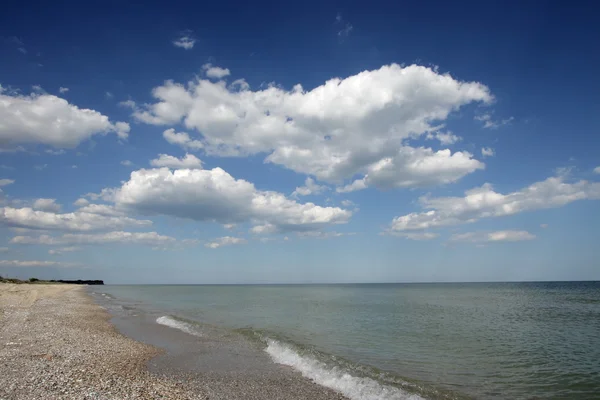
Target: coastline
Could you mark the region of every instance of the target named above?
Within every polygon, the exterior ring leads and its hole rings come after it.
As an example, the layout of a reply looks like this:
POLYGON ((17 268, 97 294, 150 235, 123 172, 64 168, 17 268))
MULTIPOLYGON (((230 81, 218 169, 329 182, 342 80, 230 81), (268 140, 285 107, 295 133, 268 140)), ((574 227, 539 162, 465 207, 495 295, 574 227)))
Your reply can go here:
MULTIPOLYGON (((298 373, 282 366, 270 367, 256 373, 240 369, 231 373, 223 370, 223 363, 216 363, 214 356, 195 360, 196 365, 202 365, 202 370, 169 368, 169 358, 165 351, 149 344, 137 341, 121 334, 111 322, 111 315, 87 293, 84 287, 73 285, 22 285, 0 284, 0 399, 266 399, 308 399, 322 400, 345 399, 342 395, 312 382, 298 373), (147 366, 155 359, 163 359, 150 370, 147 366), (212 374, 211 362, 215 367, 212 374)), ((205 354, 210 346, 206 341, 206 348, 196 354, 205 354)), ((235 364, 234 359, 224 366, 235 364)))

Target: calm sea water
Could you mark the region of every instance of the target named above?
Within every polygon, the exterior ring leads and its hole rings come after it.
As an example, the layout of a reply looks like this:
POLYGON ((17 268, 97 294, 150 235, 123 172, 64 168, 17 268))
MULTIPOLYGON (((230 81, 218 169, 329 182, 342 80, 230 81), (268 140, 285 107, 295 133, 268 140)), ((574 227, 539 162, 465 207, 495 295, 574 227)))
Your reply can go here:
POLYGON ((585 399, 600 398, 600 282, 559 282, 553 283, 434 284, 294 285, 236 286, 107 286, 97 289, 118 299, 165 312, 157 322, 184 330, 201 329, 203 324, 222 327, 261 343, 274 362, 290 365, 321 384, 332 387, 353 399, 385 399, 428 398, 585 399))

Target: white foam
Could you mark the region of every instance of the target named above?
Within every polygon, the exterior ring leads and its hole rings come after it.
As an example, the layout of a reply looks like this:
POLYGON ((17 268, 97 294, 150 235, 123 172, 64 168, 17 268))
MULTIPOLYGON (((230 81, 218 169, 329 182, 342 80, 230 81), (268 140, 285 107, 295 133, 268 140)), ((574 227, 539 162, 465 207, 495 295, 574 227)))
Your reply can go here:
POLYGON ((324 363, 313 358, 300 355, 290 347, 274 340, 268 339, 266 351, 276 363, 287 365, 301 372, 303 376, 313 380, 316 383, 334 390, 344 395, 352 400, 423 400, 423 398, 417 395, 408 393, 398 388, 389 386, 383 385, 372 379, 368 378, 355 377, 337 367, 329 367, 324 363))
POLYGON ((168 316, 162 316, 156 319, 156 321, 159 324, 183 331, 184 332, 196 336, 202 336, 202 334, 191 325, 182 321, 180 321, 168 316))

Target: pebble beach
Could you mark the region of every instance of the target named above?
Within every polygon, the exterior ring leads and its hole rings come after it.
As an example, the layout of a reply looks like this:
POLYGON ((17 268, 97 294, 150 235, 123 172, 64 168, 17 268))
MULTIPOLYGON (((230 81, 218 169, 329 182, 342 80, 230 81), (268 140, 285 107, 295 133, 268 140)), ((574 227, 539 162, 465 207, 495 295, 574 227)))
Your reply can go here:
POLYGON ((221 379, 210 374, 169 375, 147 369, 148 362, 163 351, 158 348, 138 342, 119 333, 110 322, 110 315, 86 294, 84 287, 74 285, 0 284, 0 399, 229 399, 301 399, 322 400, 345 399, 340 394, 315 384, 294 371, 282 369, 280 374, 274 374, 250 380, 243 375, 238 378, 221 379))

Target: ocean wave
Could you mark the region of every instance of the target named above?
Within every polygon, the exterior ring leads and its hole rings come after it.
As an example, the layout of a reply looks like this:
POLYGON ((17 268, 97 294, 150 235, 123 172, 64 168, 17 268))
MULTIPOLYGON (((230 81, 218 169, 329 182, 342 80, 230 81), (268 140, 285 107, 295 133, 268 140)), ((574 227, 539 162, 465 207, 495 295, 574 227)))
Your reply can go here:
POLYGON ((156 321, 159 324, 173 328, 195 336, 202 336, 201 332, 198 331, 195 327, 188 323, 181 321, 169 316, 162 316, 156 319, 156 321))
POLYGON ((334 366, 329 366, 323 362, 315 358, 300 354, 291 347, 276 340, 270 339, 266 339, 267 345, 265 350, 271 357, 274 362, 292 367, 302 373, 302 375, 312 380, 316 383, 334 390, 344 395, 352 400, 423 400, 423 398, 415 394, 411 394, 398 388, 384 385, 370 378, 353 376, 347 371, 341 368, 334 366))

